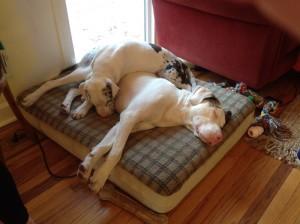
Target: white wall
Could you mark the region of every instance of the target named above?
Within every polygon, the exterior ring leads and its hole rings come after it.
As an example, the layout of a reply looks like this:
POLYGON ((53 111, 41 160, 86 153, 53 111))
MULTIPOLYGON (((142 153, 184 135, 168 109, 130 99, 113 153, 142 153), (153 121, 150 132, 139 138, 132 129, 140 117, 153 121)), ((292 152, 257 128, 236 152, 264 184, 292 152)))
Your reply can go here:
MULTIPOLYGON (((57 13, 58 3, 65 5, 64 0, 0 0, 0 39, 5 46, 8 57, 8 75, 7 80, 14 94, 18 94, 25 89, 31 86, 42 82, 56 75, 61 69, 66 67, 70 63, 64 54, 64 48, 59 44, 63 34, 57 32, 57 19, 54 15, 57 13)), ((67 18, 67 16, 58 18, 60 19, 67 18)), ((0 115, 0 124, 1 122, 1 113, 0 115)))

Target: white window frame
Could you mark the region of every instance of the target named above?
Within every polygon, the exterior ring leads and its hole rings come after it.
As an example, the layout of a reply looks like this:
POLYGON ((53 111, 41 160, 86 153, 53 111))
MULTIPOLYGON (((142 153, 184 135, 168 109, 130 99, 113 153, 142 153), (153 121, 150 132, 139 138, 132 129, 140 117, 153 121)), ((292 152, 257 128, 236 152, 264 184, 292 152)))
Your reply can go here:
POLYGON ((54 21, 57 29, 57 37, 59 41, 61 50, 62 56, 64 60, 63 64, 65 68, 75 64, 76 63, 75 58, 75 53, 72 39, 71 32, 67 10, 66 1, 64 0, 51 0, 54 21))
POLYGON ((144 17, 145 27, 145 31, 144 29, 145 35, 144 33, 145 41, 148 42, 153 43, 155 42, 154 29, 154 18, 153 13, 152 0, 144 0, 144 11, 145 19, 144 17))
MULTIPOLYGON (((67 11, 66 0, 51 0, 51 2, 53 13, 54 21, 56 25, 57 29, 57 37, 60 43, 60 48, 64 62, 63 61, 64 68, 75 64, 76 63, 75 59, 75 55, 70 26, 67 11)), ((154 32, 154 20, 153 15, 152 0, 144 0, 144 13, 145 17, 144 19, 145 25, 144 38, 146 42, 150 42, 155 43, 154 32)))

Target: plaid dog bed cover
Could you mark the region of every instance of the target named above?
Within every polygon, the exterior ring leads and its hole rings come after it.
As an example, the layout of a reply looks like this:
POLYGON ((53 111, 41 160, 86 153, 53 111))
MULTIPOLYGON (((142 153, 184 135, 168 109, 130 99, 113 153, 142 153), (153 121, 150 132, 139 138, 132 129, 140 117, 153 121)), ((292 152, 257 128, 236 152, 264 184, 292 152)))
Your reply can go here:
MULTIPOLYGON (((157 128, 150 130, 131 134, 127 142, 120 165, 127 171, 133 175, 156 192, 162 195, 170 195, 176 192, 190 175, 218 148, 216 147, 209 147, 203 143, 188 130, 183 127, 172 127, 170 128, 157 128)), ((86 117, 80 120, 74 120, 69 116, 61 113, 60 106, 69 89, 76 85, 67 85, 52 90, 43 95, 34 105, 28 108, 23 107, 24 110, 61 132, 91 149, 103 138, 108 131, 118 120, 119 116, 116 114, 104 119, 99 117, 93 109, 86 117)), ((225 139, 229 136, 250 113, 254 110, 254 106, 247 98, 243 96, 224 89, 211 83, 198 81, 198 83, 210 89, 221 102, 224 108, 232 112, 232 119, 225 126, 223 130, 225 139)), ((18 97, 19 101, 36 88, 32 88, 25 91, 18 97)), ((76 108, 80 103, 80 99, 76 99, 72 105, 72 109, 76 108)))

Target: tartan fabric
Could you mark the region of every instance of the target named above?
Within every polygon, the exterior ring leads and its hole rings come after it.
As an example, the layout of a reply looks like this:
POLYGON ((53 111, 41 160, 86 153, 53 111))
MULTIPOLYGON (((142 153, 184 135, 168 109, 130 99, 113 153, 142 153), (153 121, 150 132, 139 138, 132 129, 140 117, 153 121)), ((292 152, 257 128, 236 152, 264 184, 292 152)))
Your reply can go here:
MULTIPOLYGON (((122 159, 119 165, 124 169, 133 175, 156 192, 163 195, 170 195, 178 191, 184 182, 218 147, 208 147, 197 138, 190 131, 183 127, 172 127, 170 128, 158 128, 131 134, 127 142, 122 159)), ((75 85, 67 85, 52 90, 45 94, 32 106, 28 108, 23 108, 32 115, 52 126, 52 127, 84 145, 91 148, 97 144, 114 124, 118 121, 119 116, 115 114, 108 118, 104 119, 99 117, 93 109, 86 117, 80 120, 73 120, 67 115, 60 113, 60 105, 64 98, 69 88, 75 85)), ((246 97, 232 92, 210 83, 198 81, 199 84, 208 87, 216 96, 221 102, 224 108, 232 112, 232 119, 226 125, 223 130, 225 139, 234 131, 247 115, 254 110, 254 106, 246 97)), ((19 100, 34 89, 33 88, 24 92, 20 95, 19 100)), ((72 105, 72 109, 79 105, 80 101, 78 98, 72 105)))

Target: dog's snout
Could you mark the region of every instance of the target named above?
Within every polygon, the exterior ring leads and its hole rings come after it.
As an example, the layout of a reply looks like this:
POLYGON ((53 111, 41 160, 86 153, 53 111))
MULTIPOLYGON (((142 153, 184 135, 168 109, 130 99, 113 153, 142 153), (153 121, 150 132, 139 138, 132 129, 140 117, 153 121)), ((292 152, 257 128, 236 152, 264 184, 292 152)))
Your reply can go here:
POLYGON ((201 125, 196 128, 197 129, 196 132, 198 136, 203 141, 208 145, 211 146, 217 145, 219 143, 223 140, 223 135, 221 130, 217 125, 209 124, 203 124, 205 125, 201 125))

